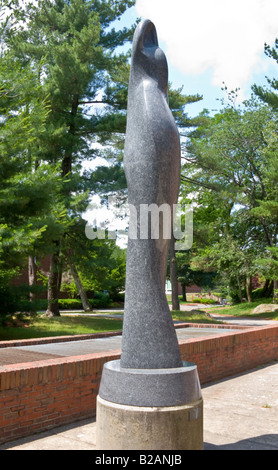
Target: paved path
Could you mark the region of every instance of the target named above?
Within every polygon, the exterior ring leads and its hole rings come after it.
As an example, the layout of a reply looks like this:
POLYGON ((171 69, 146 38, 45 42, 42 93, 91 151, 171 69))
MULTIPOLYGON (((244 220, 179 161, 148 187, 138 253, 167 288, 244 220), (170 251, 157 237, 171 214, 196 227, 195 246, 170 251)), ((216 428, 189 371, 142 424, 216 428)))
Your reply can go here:
POLYGON ((272 320, 259 319, 244 317, 229 316, 221 315, 211 314, 211 316, 214 320, 221 321, 228 324, 237 326, 235 325, 252 326, 274 325, 278 326, 278 321, 272 320))
MULTIPOLYGON (((254 326, 269 325, 274 324, 278 325, 278 322, 274 320, 268 320, 244 317, 240 317, 222 314, 210 314, 214 320, 222 321, 229 324, 235 324, 250 326, 254 326)), ((109 311, 104 309, 95 311, 96 312, 90 315, 99 316, 105 316, 109 313, 109 318, 123 318, 123 310, 118 310, 114 309, 109 311)), ((198 304, 193 305, 191 304, 181 304, 179 308, 183 311, 189 311, 196 310, 209 309, 212 305, 198 304)), ((63 313, 66 315, 89 315, 81 311, 68 311, 63 313)), ((217 307, 213 305, 213 308, 217 307)), ((220 304, 218 307, 222 306, 220 304)))
MULTIPOLYGON (((276 362, 243 374, 202 387, 202 392, 204 403, 204 450, 278 450, 278 363, 276 362)), ((54 429, 54 430, 24 438, 17 441, 0 446, 0 450, 96 450, 96 424, 94 419, 90 419, 54 429)))
MULTIPOLYGON (((120 350, 122 345, 122 337, 121 334, 102 338, 97 338, 82 340, 75 340, 40 344, 14 347, 9 347, 0 349, 0 366, 25 362, 26 363, 40 360, 63 357, 76 356, 101 352, 120 350)), ((180 328, 176 329, 178 339, 186 339, 196 337, 194 338, 219 334, 226 334, 237 329, 211 328, 200 328, 188 327, 186 328, 180 328)))

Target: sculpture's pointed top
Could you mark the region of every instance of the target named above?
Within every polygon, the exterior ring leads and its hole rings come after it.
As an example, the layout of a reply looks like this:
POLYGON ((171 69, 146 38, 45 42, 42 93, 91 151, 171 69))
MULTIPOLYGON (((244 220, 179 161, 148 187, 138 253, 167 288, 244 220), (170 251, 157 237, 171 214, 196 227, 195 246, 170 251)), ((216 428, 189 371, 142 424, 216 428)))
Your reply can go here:
POLYGON ((151 21, 147 19, 139 23, 136 29, 134 34, 133 45, 133 53, 136 53, 138 51, 142 51, 142 49, 152 47, 158 47, 158 41, 156 29, 154 25, 151 21))
POLYGON ((133 41, 130 79, 129 94, 132 89, 137 87, 146 77, 155 80, 158 84, 158 86, 165 96, 167 96, 168 77, 168 70, 167 61, 164 52, 159 47, 157 34, 155 26, 152 21, 147 19, 140 22, 137 27, 134 34, 133 41))

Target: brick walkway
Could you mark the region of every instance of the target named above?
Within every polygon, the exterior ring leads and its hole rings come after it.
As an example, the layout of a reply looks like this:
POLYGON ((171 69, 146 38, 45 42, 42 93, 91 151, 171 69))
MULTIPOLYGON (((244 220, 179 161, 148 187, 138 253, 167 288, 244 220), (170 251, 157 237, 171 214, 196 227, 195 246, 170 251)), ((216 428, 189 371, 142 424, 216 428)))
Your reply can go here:
POLYGON ((1 348, 0 361, 0 366, 12 364, 16 364, 20 362, 25 363, 42 360, 51 359, 63 357, 55 354, 42 353, 38 352, 26 351, 20 349, 20 351, 16 348, 1 348))

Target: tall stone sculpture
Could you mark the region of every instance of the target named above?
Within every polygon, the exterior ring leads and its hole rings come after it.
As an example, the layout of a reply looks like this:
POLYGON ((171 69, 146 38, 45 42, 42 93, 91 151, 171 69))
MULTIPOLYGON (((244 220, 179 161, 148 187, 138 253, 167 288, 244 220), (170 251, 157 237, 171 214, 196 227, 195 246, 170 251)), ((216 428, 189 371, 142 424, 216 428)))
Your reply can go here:
POLYGON ((128 111, 124 162, 131 213, 127 257, 125 303, 121 360, 108 362, 104 365, 97 404, 97 446, 102 449, 202 449, 202 399, 196 365, 182 361, 175 330, 165 294, 165 279, 169 240, 172 228, 173 208, 178 196, 180 175, 180 146, 178 132, 167 100, 168 70, 165 55, 159 47, 155 26, 151 21, 145 20, 138 25, 134 35, 128 98, 128 111), (156 220, 158 226, 155 236, 152 230, 152 208, 157 212, 162 208, 166 209, 166 222, 162 212, 156 220), (167 237, 163 231, 166 223, 169 228, 167 237))
POLYGON ((130 231, 127 253, 127 259, 123 345, 121 363, 123 367, 153 368, 178 367, 182 365, 175 332, 165 293, 165 280, 169 241, 163 232, 166 226, 171 226, 172 205, 177 203, 180 179, 180 145, 178 131, 168 104, 168 69, 165 55, 159 47, 155 28, 152 22, 144 21, 138 27, 134 35, 128 99, 127 125, 124 158, 124 165, 128 188, 128 201, 133 210, 130 231), (158 212, 154 211, 162 207, 166 207, 166 213, 161 212, 158 238, 154 238, 155 233, 151 233, 151 225, 158 212), (150 209, 149 218, 143 217, 145 209, 150 207, 154 204, 152 213, 150 209), (148 229, 148 239, 142 238, 148 229))

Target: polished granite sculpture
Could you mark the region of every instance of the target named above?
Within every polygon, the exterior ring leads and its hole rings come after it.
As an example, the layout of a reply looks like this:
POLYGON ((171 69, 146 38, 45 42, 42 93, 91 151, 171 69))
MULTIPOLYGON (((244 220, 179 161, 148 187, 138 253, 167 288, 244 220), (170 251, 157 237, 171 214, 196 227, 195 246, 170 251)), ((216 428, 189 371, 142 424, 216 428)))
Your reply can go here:
POLYGON ((173 206, 177 201, 180 179, 180 143, 177 128, 168 104, 168 65, 163 51, 159 48, 155 26, 151 21, 147 20, 139 24, 134 36, 128 98, 127 125, 124 158, 124 165, 128 188, 128 203, 132 206, 127 254, 126 284, 121 366, 129 368, 168 368, 182 366, 175 330, 165 294, 165 279, 173 206), (164 215, 160 211, 159 236, 155 239, 151 227, 151 219, 157 216, 156 208, 165 208, 164 215), (147 219, 143 217, 150 205, 155 205, 153 212, 149 211, 147 219))

